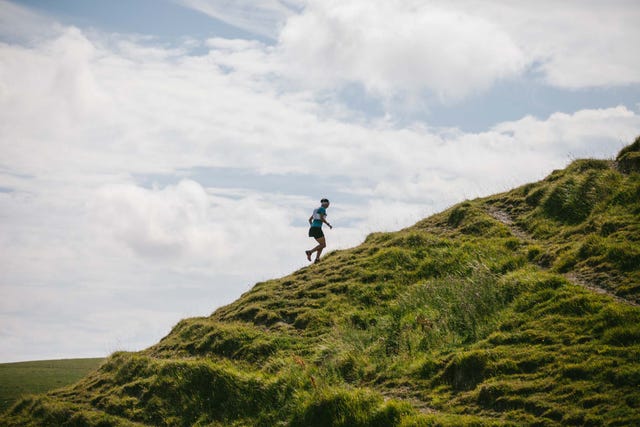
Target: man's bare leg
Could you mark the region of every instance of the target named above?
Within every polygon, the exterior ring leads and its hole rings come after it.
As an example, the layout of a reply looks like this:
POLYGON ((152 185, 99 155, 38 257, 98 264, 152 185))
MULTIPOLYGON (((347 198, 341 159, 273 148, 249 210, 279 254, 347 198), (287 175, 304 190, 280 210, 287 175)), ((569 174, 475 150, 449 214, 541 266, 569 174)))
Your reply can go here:
POLYGON ((319 244, 311 251, 312 254, 315 250, 317 253, 316 257, 314 262, 318 262, 321 254, 323 250, 326 246, 326 242, 324 237, 316 238, 316 239, 319 244))

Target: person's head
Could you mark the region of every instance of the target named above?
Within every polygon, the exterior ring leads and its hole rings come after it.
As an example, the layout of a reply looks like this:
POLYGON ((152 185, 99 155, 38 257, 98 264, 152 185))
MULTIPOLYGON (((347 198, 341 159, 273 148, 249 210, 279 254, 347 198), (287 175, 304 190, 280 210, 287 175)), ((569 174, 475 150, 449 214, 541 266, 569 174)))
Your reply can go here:
POLYGON ((330 204, 329 200, 325 198, 321 199, 321 205, 325 208, 327 208, 330 204))

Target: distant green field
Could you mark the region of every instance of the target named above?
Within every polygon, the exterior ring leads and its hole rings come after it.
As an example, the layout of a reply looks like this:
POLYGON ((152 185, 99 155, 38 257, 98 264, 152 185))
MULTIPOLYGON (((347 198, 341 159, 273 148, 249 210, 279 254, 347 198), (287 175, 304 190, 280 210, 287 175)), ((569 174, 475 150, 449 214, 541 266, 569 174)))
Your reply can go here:
POLYGON ((89 358, 87 359, 73 359, 38 361, 0 364, 0 412, 4 412, 18 399, 23 395, 44 393, 51 390, 72 384, 96 368, 106 359, 102 358, 89 358))

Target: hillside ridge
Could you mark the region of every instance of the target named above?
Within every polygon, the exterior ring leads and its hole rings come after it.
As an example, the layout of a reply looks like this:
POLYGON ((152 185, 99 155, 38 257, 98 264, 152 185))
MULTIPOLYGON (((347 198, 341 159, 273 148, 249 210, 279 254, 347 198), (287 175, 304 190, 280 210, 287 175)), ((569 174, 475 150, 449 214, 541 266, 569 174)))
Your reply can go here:
POLYGON ((462 202, 400 231, 371 233, 358 247, 327 253, 321 262, 256 285, 238 299, 206 316, 181 320, 159 343, 139 352, 115 352, 100 368, 72 386, 20 400, 0 418, 0 424, 11 426, 212 426, 361 427, 630 425, 640 425, 640 257, 640 137, 613 160, 580 159, 540 180, 499 194, 462 202))

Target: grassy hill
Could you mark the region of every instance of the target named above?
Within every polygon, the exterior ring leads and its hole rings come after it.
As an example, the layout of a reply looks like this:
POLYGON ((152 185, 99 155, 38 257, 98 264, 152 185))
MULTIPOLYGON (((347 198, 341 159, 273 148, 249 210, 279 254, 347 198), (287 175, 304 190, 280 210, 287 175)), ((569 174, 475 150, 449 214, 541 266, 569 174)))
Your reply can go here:
POLYGON ((6 363, 0 364, 0 412, 6 411, 17 399, 28 394, 44 393, 50 390, 73 384, 93 370, 98 368, 104 358, 90 358, 88 359, 70 359, 6 363))
POLYGON ((640 138, 613 160, 578 160, 542 180, 505 193, 460 204, 398 232, 370 234, 361 246, 328 254, 322 261, 282 278, 259 283, 235 302, 205 317, 182 320, 158 344, 138 353, 115 352, 98 370, 70 387, 20 401, 0 419, 6 425, 105 426, 356 426, 563 425, 640 425, 640 138))

